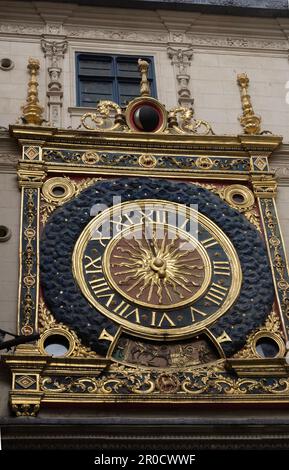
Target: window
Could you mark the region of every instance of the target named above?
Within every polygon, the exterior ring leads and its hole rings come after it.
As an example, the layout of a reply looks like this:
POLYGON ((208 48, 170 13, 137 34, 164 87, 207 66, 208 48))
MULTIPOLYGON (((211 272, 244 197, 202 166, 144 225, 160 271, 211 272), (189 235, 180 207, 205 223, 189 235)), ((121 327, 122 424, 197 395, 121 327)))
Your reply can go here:
MULTIPOLYGON (((138 57, 134 56, 110 55, 91 54, 77 53, 77 105, 85 107, 95 107, 97 102, 101 100, 111 100, 123 106, 136 97, 140 95, 140 74, 138 70, 138 57)), ((151 96, 156 97, 156 92, 153 57, 141 57, 149 62, 149 68, 148 79, 150 83, 151 92, 151 96)))

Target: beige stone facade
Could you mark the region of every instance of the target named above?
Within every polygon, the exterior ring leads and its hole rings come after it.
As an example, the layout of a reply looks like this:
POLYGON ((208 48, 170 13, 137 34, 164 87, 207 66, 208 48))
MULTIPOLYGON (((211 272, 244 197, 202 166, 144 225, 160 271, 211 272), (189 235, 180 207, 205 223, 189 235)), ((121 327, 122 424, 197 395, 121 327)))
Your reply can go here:
MULTIPOLYGON (((63 95, 55 117, 62 127, 77 128, 83 109, 76 108, 75 52, 83 52, 131 54, 140 56, 149 55, 154 56, 158 99, 169 108, 177 105, 179 85, 177 77, 178 70, 168 52, 169 48, 182 51, 191 50, 192 57, 187 69, 189 77, 188 88, 193 99, 196 117, 209 121, 217 135, 243 133, 238 118, 241 113, 240 93, 236 81, 237 73, 246 72, 250 79, 250 90, 255 112, 262 116, 262 129, 284 137, 284 144, 272 159, 271 163, 279 178, 280 186, 277 202, 286 246, 289 251, 289 59, 289 19, 253 18, 207 15, 198 13, 167 11, 133 10, 87 7, 69 4, 38 2, 12 2, 1 3, 0 28, 0 59, 10 58, 14 65, 10 71, 0 69, 0 126, 7 129, 10 124, 15 124, 21 116, 21 106, 25 103, 27 90, 27 63, 29 57, 39 58, 40 62, 39 87, 39 100, 45 107, 45 118, 51 121, 52 115, 49 111, 47 94, 49 79, 48 69, 51 58, 41 45, 41 40, 66 44, 57 57, 58 65, 61 70, 59 77, 63 95)), ((8 242, 0 243, 0 303, 1 327, 15 332, 18 283, 18 244, 20 201, 15 168, 19 151, 4 129, 0 133, 0 224, 8 226, 12 232, 12 236, 8 242)), ((0 371, 0 416, 8 415, 8 382, 5 378, 6 371, 0 371)))

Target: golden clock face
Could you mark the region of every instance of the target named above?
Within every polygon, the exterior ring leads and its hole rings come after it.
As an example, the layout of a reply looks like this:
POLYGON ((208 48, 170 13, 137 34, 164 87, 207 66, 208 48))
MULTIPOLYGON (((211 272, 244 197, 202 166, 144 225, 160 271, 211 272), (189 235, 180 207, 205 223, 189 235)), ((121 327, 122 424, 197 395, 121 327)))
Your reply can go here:
POLYGON ((110 241, 104 254, 103 263, 103 268, 107 278, 114 289, 129 300, 152 309, 176 308, 191 303, 205 291, 211 278, 211 266, 209 258, 205 250, 195 237, 179 228, 165 224, 155 223, 150 224, 143 222, 121 232, 110 241))
POLYGON ((213 222, 193 208, 162 200, 141 200, 120 204, 105 210, 95 217, 86 227, 76 243, 73 254, 73 270, 75 278, 83 294, 97 310, 115 321, 127 331, 144 337, 156 339, 185 337, 201 330, 213 322, 229 309, 239 294, 242 278, 240 264, 236 251, 228 238, 213 222))

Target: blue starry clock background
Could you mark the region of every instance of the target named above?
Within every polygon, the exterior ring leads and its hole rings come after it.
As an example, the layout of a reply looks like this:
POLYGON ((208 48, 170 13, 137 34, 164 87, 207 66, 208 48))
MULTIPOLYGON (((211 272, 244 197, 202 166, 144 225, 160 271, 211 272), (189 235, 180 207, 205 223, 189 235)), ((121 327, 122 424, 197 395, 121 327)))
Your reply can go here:
POLYGON ((221 336, 225 330, 232 340, 221 344, 226 356, 231 356, 243 346, 249 333, 264 323, 266 318, 271 311, 274 298, 274 289, 270 267, 264 243, 255 227, 241 214, 208 190, 191 184, 148 178, 121 178, 100 181, 82 192, 77 197, 55 210, 49 219, 42 234, 40 247, 41 263, 40 267, 42 288, 45 302, 57 321, 61 322, 74 329, 84 344, 101 354, 106 355, 110 342, 98 339, 104 328, 113 337, 118 329, 118 325, 97 311, 82 294, 74 278, 72 270, 72 255, 76 241, 85 227, 91 221, 90 208, 97 204, 104 204, 108 207, 112 206, 114 197, 120 197, 122 202, 142 199, 159 199, 189 205, 198 205, 198 210, 214 222, 227 236, 235 247, 241 264, 243 279, 240 294, 233 306, 208 328, 215 337, 221 336))

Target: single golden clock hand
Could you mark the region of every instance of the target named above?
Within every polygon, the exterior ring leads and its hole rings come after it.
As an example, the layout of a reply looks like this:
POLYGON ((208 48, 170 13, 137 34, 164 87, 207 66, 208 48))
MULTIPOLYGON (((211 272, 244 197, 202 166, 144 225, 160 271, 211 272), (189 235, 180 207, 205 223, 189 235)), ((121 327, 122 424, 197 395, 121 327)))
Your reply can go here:
MULTIPOLYGON (((144 227, 144 231, 143 229, 144 237, 151 251, 154 258, 152 260, 150 264, 151 269, 157 274, 159 278, 165 278, 166 274, 166 262, 162 257, 158 256, 158 254, 156 248, 156 241, 154 244, 154 239, 156 240, 156 234, 155 230, 153 229, 152 239, 150 236, 151 235, 147 233, 145 225, 144 227)), ((153 286, 150 287, 153 288, 153 286)))
POLYGON ((144 224, 144 231, 143 229, 144 237, 154 257, 158 257, 157 256, 156 250, 154 244, 151 239, 150 236, 151 235, 147 232, 147 228, 144 224))

